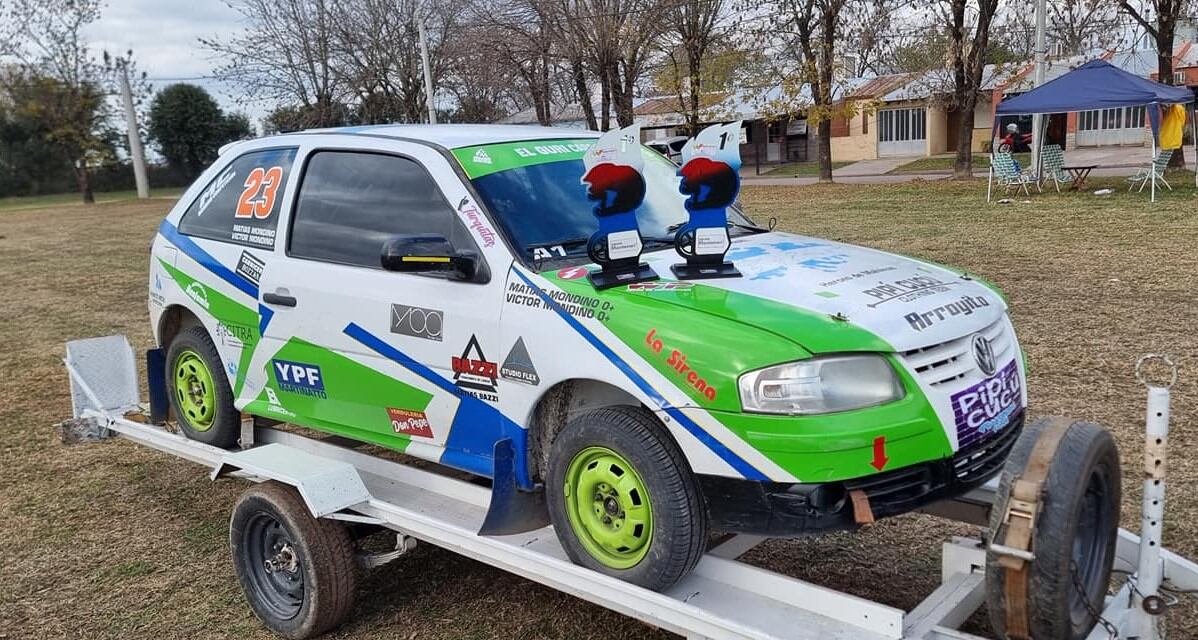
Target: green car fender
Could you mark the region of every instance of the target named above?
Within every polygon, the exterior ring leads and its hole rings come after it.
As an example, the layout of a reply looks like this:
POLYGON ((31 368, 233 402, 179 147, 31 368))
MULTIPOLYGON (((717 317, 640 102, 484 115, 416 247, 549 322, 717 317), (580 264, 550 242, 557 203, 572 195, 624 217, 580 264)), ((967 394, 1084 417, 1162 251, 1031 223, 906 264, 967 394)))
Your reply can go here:
POLYGON ((658 283, 596 291, 584 280, 564 280, 550 272, 541 274, 567 293, 597 297, 614 309, 603 321, 608 330, 688 397, 689 406, 701 409, 787 472, 805 482, 831 481, 858 477, 952 455, 952 447, 944 428, 917 382, 893 357, 887 355, 906 392, 902 399, 885 405, 831 414, 799 416, 757 414, 742 412, 737 380, 744 373, 769 366, 811 358, 815 354, 804 345, 817 344, 820 353, 848 351, 890 353, 890 346, 881 338, 853 324, 777 302, 694 283, 658 283))

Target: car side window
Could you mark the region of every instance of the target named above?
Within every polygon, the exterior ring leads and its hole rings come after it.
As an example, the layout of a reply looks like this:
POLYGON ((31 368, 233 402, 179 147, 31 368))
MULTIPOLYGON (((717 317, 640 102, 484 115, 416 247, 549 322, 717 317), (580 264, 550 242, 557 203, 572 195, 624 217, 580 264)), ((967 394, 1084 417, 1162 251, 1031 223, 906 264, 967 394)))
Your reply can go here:
POLYGON ((281 202, 297 151, 295 147, 250 152, 238 157, 212 180, 183 214, 179 224, 180 232, 187 235, 273 250, 281 202))
POLYGON ((291 225, 288 252, 291 256, 367 267, 380 268, 381 249, 387 240, 400 234, 436 234, 447 238, 456 249, 475 248, 468 233, 432 178, 418 162, 404 157, 368 152, 320 151, 311 155, 304 172, 291 225))

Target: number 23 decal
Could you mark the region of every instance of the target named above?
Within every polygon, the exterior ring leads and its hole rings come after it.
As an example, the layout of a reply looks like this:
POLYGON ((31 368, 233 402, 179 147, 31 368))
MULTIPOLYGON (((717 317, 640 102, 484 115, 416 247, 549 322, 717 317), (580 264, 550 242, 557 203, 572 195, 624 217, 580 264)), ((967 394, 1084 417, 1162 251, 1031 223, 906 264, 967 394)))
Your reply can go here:
POLYGON ((263 219, 269 217, 274 207, 278 189, 282 182, 283 167, 275 166, 268 169, 257 167, 251 171, 244 184, 245 188, 238 201, 235 217, 240 218, 253 218, 263 219))

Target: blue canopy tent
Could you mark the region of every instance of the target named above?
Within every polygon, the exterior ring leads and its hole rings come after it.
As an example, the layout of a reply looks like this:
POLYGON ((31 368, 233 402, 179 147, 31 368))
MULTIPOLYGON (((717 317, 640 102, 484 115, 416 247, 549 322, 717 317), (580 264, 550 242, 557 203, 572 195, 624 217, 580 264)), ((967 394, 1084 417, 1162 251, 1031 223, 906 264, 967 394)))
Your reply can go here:
MULTIPOLYGON (((1160 122, 1160 105, 1189 104, 1195 101, 1194 93, 1188 87, 1174 87, 1142 78, 1119 68, 1104 60, 1093 60, 1057 78, 1018 96, 1001 102, 997 107, 992 138, 996 136, 1000 117, 1006 115, 1030 115, 1093 110, 1120 107, 1157 106, 1147 109, 1152 131, 1152 154, 1155 159, 1160 122)), ((1035 143, 1039 149, 1043 143, 1043 131, 1037 131, 1035 143)), ((1198 154, 1198 123, 1191 117, 1195 127, 1196 154, 1198 154)), ((1151 199, 1155 200, 1156 179, 1153 173, 1151 199)))

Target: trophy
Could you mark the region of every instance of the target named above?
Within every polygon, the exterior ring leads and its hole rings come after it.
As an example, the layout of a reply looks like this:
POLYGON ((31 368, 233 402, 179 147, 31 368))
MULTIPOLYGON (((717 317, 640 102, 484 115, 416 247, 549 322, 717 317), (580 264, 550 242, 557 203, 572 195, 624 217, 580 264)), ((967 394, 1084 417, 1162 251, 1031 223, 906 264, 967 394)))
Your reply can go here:
POLYGON ((588 278, 594 287, 599 290, 630 283, 658 279, 658 275, 646 264, 640 261, 643 245, 636 217, 636 210, 645 198, 646 184, 642 174, 643 158, 641 154, 639 124, 606 132, 583 156, 585 171, 581 181, 586 187, 588 199, 596 202, 593 212, 598 221, 598 230, 590 239, 587 248, 590 259, 601 266, 601 271, 588 273, 588 278))
POLYGON ((680 191, 687 196, 685 206, 689 214, 689 220, 677 230, 675 237, 675 249, 687 262, 671 265, 672 271, 679 280, 691 279, 740 277, 741 273, 724 258, 731 244, 727 224, 727 208, 735 201, 740 185, 739 171, 741 164, 739 149, 739 133, 741 122, 737 121, 731 124, 710 126, 688 141, 682 151, 683 162, 677 173, 681 176, 680 191))

